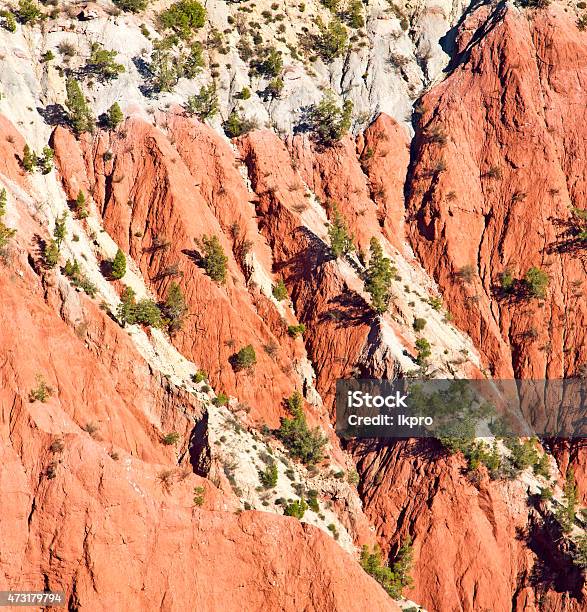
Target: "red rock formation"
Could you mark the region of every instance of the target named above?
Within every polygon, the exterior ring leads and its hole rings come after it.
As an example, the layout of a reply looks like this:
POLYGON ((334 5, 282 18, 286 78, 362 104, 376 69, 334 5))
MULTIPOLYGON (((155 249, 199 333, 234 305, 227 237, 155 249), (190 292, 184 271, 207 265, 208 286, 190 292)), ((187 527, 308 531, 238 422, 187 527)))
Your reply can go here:
POLYGON ((305 224, 319 223, 311 210, 299 176, 285 146, 274 133, 266 131, 251 133, 238 143, 248 168, 252 186, 258 196, 257 211, 260 227, 271 246, 276 270, 286 281, 298 317, 306 326, 305 343, 316 372, 316 386, 327 406, 331 408, 336 379, 350 375, 360 364, 359 358, 366 344, 374 322, 372 313, 362 297, 348 284, 333 260, 327 244, 305 224))
POLYGON ((404 233, 404 184, 409 161, 409 141, 404 129, 386 114, 380 114, 358 139, 357 146, 360 162, 369 180, 371 197, 377 205, 377 218, 384 234, 399 251, 403 250, 405 238, 404 233))
POLYGON ((127 334, 87 297, 75 291, 65 279, 32 264, 37 257, 32 236, 34 223, 21 202, 11 200, 10 207, 19 206, 20 222, 14 257, 0 278, 0 498, 3 536, 0 543, 0 577, 5 588, 65 590, 69 608, 100 610, 151 608, 166 610, 200 609, 253 610, 399 610, 385 592, 324 532, 294 519, 256 512, 234 515, 231 502, 205 479, 195 476, 183 460, 178 467, 176 451, 160 443, 162 432, 180 431, 179 457, 183 456, 194 425, 202 419, 203 409, 192 395, 170 385, 144 362, 127 334), (51 391, 45 401, 30 399, 30 392, 40 384, 41 377, 51 391), (193 504, 194 486, 204 486, 204 506, 193 504))
MULTIPOLYGON (((248 224, 252 214, 240 198, 247 195, 243 186, 220 196, 216 195, 228 178, 238 187, 234 158, 224 143, 213 141, 216 148, 216 175, 209 174, 193 157, 189 163, 200 168, 196 178, 161 131, 139 119, 129 119, 119 133, 104 133, 85 145, 86 175, 79 176, 80 163, 70 160, 76 148, 71 136, 59 127, 53 139, 57 159, 68 193, 73 194, 86 180, 90 185, 90 191, 104 219, 105 226, 121 248, 130 253, 162 299, 171 280, 179 280, 191 312, 186 326, 173 340, 184 354, 206 370, 214 387, 237 396, 253 408, 252 417, 277 426, 282 402, 300 383, 292 370, 289 350, 280 350, 280 339, 275 336, 275 315, 271 312, 266 323, 260 316, 235 258, 230 256, 232 244, 223 230, 243 218, 248 224), (229 258, 226 286, 221 286, 210 279, 196 263, 198 256, 195 240, 210 234, 218 236, 229 258), (246 372, 235 372, 230 362, 231 356, 248 343, 254 346, 257 359, 254 379, 246 372), (232 203, 234 216, 215 217, 219 197, 232 203), (205 173, 208 181, 219 178, 214 188, 209 183, 202 185, 204 192, 216 206, 209 207, 197 188, 205 173), (278 350, 270 357, 264 347, 274 343, 278 350), (104 155, 109 150, 112 159, 105 161, 104 155), (242 205, 245 213, 235 213, 242 205)), ((183 150, 192 145, 188 128, 177 121, 177 147, 183 150), (188 140, 183 146, 179 141, 180 136, 188 140)), ((290 344, 283 326, 281 333, 286 349, 290 344)), ((211 141, 210 130, 206 127, 205 136, 211 141)))
POLYGON ((582 247, 570 230, 570 206, 583 207, 584 182, 578 169, 585 157, 585 123, 576 109, 585 107, 585 92, 575 84, 585 77, 583 35, 564 12, 556 8, 529 13, 501 5, 477 9, 463 26, 451 75, 422 98, 420 119, 409 185, 409 207, 415 221, 409 225, 412 243, 421 260, 438 281, 457 323, 471 335, 495 376, 530 378, 556 378, 574 374, 587 360, 585 338, 587 307, 581 289, 587 279, 582 262, 582 247), (520 281, 511 295, 501 290, 500 275, 508 269, 516 279, 522 279, 531 266, 538 266, 551 277, 545 300, 529 297, 520 281))
POLYGON ((476 481, 463 478, 461 460, 454 456, 444 459, 430 443, 413 441, 373 447, 358 445, 355 450, 363 482, 361 486, 366 512, 375 526, 384 550, 394 553, 409 536, 413 541, 415 564, 413 572, 414 589, 407 594, 430 611, 459 610, 470 612, 481 610, 583 610, 587 593, 580 570, 572 564, 569 555, 557 551, 558 532, 549 530, 549 521, 536 509, 529 509, 525 487, 521 482, 490 482, 486 475, 476 481))

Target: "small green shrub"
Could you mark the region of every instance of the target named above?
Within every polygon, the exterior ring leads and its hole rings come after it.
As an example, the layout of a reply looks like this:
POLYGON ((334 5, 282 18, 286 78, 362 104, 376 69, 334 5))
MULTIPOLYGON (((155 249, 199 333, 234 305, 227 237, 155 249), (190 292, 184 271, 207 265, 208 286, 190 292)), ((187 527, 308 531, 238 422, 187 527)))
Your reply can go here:
POLYGON ((545 297, 547 288, 549 283, 549 278, 547 274, 538 267, 531 267, 527 272, 524 278, 525 285, 530 295, 534 297, 541 298, 545 297))
POLYGON ((428 362, 428 359, 431 355, 431 346, 428 340, 424 338, 418 338, 415 343, 418 353, 416 359, 416 363, 421 366, 426 366, 428 362))
POLYGON ((82 219, 87 218, 89 214, 86 205, 86 198, 84 192, 80 190, 75 201, 75 211, 78 219, 82 219))
POLYGON ((317 497, 318 492, 315 490, 310 490, 306 501, 309 509, 316 513, 320 511, 319 503, 317 497))
POLYGON ((284 282, 281 278, 272 288, 272 293, 274 298, 279 301, 282 301, 288 298, 287 289, 284 282))
POLYGON ((112 278, 118 280, 124 277, 126 273, 126 258, 122 250, 119 248, 116 253, 111 265, 111 274, 112 278))
POLYGON ((36 374, 36 387, 30 391, 29 396, 29 402, 39 401, 44 403, 51 397, 53 393, 53 389, 49 386, 47 384, 44 378, 41 374, 36 374))
POLYGON ((223 128, 226 134, 230 138, 235 138, 245 134, 256 128, 255 122, 242 116, 239 110, 235 108, 230 114, 226 121, 223 124, 223 128))
POLYGON ((115 6, 122 10, 126 12, 138 13, 146 9, 150 0, 112 0, 115 6))
POLYGON ((256 356, 255 351, 252 345, 247 345, 239 350, 236 354, 234 358, 234 366, 237 371, 248 369, 252 368, 256 363, 256 356))
POLYGON ((556 517, 564 533, 569 533, 572 529, 575 522, 575 516, 578 500, 578 490, 575 482, 574 471, 572 467, 568 467, 567 471, 564 488, 563 487, 564 497, 563 504, 557 509, 556 517))
POLYGON ((194 496, 193 500, 194 504, 200 507, 204 505, 205 499, 205 491, 204 487, 200 486, 196 486, 195 488, 194 486, 194 496))
POLYGON ((36 166, 37 162, 37 157, 35 153, 31 149, 28 144, 25 144, 23 149, 22 164, 23 168, 28 172, 32 172, 36 166))
POLYGON ((291 337, 295 339, 296 338, 300 335, 301 335, 305 334, 306 328, 304 324, 299 324, 295 325, 289 325, 288 328, 288 333, 291 337))
POLYGON ((7 10, 0 10, 0 26, 13 34, 16 30, 16 21, 15 17, 13 13, 7 10))
POLYGON ((203 252, 203 266, 206 273, 213 281, 220 283, 224 283, 226 278, 227 264, 228 259, 217 236, 214 235, 210 236, 203 236, 201 240, 201 245, 203 252))
POLYGON ((339 107, 332 92, 328 92, 323 97, 319 104, 313 107, 310 113, 310 121, 317 138, 324 146, 331 146, 337 142, 350 130, 353 106, 351 100, 345 100, 342 107, 339 107))
POLYGON ((84 132, 93 132, 94 126, 94 118, 91 110, 81 89, 80 83, 71 76, 66 82, 66 88, 67 94, 66 105, 70 112, 69 117, 74 132, 78 135, 84 132))
POLYGON ((343 55, 348 45, 348 36, 346 28, 342 22, 337 17, 333 17, 326 25, 319 17, 316 21, 319 33, 313 40, 313 47, 320 56, 325 62, 329 62, 343 55))
POLYGON ((186 317, 188 313, 188 308, 182 290, 178 283, 172 282, 169 287, 162 309, 162 313, 167 327, 170 334, 173 334, 182 329, 184 325, 186 317))
POLYGON ((273 462, 265 468, 265 470, 259 472, 259 478, 262 485, 265 489, 269 489, 273 488, 277 485, 278 477, 278 471, 276 463, 273 462))
POLYGON ((512 273, 509 269, 505 269, 500 276, 500 282, 501 288, 503 292, 508 294, 514 291, 515 285, 515 279, 512 273))
POLYGON ((229 400, 228 396, 225 393, 221 392, 219 393, 218 393, 216 397, 212 399, 212 403, 216 406, 218 407, 227 405, 229 400))
POLYGON ((186 108, 186 112, 191 115, 195 115, 202 121, 209 118, 213 118, 219 112, 219 104, 215 84, 211 83, 210 85, 201 87, 200 92, 188 98, 186 108))
POLYGON ((142 324, 155 327, 161 327, 163 323, 160 310, 157 305, 152 299, 145 298, 136 303, 136 294, 132 288, 126 287, 123 292, 120 303, 117 308, 117 315, 123 326, 127 324, 142 324))
POLYGON ((338 258, 355 250, 352 236, 349 232, 346 221, 343 216, 339 211, 337 205, 333 203, 331 210, 331 217, 330 224, 328 228, 328 234, 330 241, 330 247, 335 257, 338 258))
POLYGON ((410 539, 401 546, 391 567, 386 566, 383 562, 380 549, 377 545, 371 553, 367 546, 363 546, 360 559, 360 564, 365 571, 378 581, 391 597, 399 600, 402 596, 403 589, 412 585, 412 580, 410 576, 413 554, 410 539))
POLYGON ((124 116, 118 103, 114 102, 110 107, 107 112, 107 116, 106 123, 108 128, 113 130, 117 128, 120 123, 124 120, 124 116))
POLYGON ((417 332, 421 332, 425 327, 427 322, 426 319, 422 318, 415 318, 413 322, 413 329, 417 332))
POLYGON ((43 249, 43 257, 44 265, 49 268, 54 268, 58 264, 60 252, 57 243, 54 239, 45 242, 43 249))
POLYGON ((197 384, 198 384, 206 380, 207 380, 208 376, 206 371, 200 369, 193 375, 192 376, 192 381, 197 384))
POLYGON ((41 9, 35 0, 19 0, 16 15, 20 23, 27 24, 36 22, 42 15, 41 9))
POLYGON ((286 506, 284 510, 284 515, 293 517, 298 519, 298 521, 302 519, 308 507, 305 501, 300 499, 301 500, 296 500, 286 506))
POLYGON ((165 445, 169 446, 174 445, 178 443, 180 439, 180 435, 179 433, 174 431, 167 434, 163 436, 161 441, 165 445))
POLYGON ((7 200, 7 193, 5 188, 0 189, 0 259, 6 260, 8 256, 8 249, 10 241, 16 233, 15 229, 10 228, 3 223, 3 218, 6 212, 7 200))
POLYGON ((159 20, 162 26, 172 30, 184 40, 189 40, 193 35, 196 30, 204 26, 206 21, 206 12, 203 6, 196 0, 180 0, 173 4, 159 15, 159 20))
POLYGON ((100 80, 110 80, 115 78, 120 74, 125 72, 125 67, 121 64, 117 63, 115 59, 118 54, 116 51, 104 49, 99 43, 92 43, 91 48, 91 54, 86 65, 86 70, 92 73, 100 80))
POLYGON ((276 431, 277 436, 288 450, 292 457, 300 460, 305 464, 311 466, 322 461, 324 454, 324 449, 327 442, 326 438, 322 433, 318 426, 313 429, 309 429, 303 409, 303 400, 301 394, 296 391, 287 401, 289 410, 293 418, 286 417, 281 419, 281 423, 280 428, 276 431))

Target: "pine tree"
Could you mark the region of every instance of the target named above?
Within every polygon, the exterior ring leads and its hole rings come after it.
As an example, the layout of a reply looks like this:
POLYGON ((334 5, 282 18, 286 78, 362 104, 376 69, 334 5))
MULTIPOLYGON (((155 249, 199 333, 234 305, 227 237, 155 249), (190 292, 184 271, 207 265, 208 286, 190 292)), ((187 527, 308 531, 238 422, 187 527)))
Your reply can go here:
POLYGON ((6 212, 7 198, 6 188, 0 191, 0 257, 4 259, 7 254, 7 247, 10 240, 15 234, 17 230, 7 227, 4 223, 2 219, 6 212))
POLYGON ((60 251, 56 241, 53 239, 45 243, 43 251, 43 256, 45 265, 50 268, 54 268, 58 263, 60 251))
POLYGON ((337 205, 333 203, 332 210, 332 219, 328 231, 331 249, 336 258, 338 258, 346 254, 355 250, 352 238, 348 230, 345 219, 339 211, 337 205))
POLYGON ((107 124, 110 129, 116 129, 120 123, 124 120, 124 116, 120 108, 119 104, 115 101, 108 110, 107 115, 107 124))
POLYGON ((121 301, 117 308, 117 315, 123 326, 127 324, 134 324, 136 321, 135 311, 136 305, 136 295, 134 290, 130 287, 125 287, 125 288, 121 297, 121 301))
POLYGON ((118 249, 112 263, 111 270, 111 274, 112 278, 117 279, 121 279, 126 273, 126 258, 124 254, 121 249, 118 249))
POLYGON ((163 308, 163 313, 170 333, 174 333, 183 327, 185 317, 188 311, 184 295, 180 287, 176 282, 172 282, 170 285, 163 308))
POLYGON ((394 274, 394 270, 389 259, 384 257, 382 248, 378 240, 373 237, 370 242, 370 253, 371 255, 366 275, 365 287, 366 291, 370 294, 373 308, 380 314, 387 310, 389 303, 391 282, 394 274))
POLYGON ((205 272, 213 280, 220 283, 225 283, 227 264, 228 259, 223 249, 217 236, 213 235, 211 237, 203 236, 201 240, 204 252, 203 261, 205 272))
POLYGON ((273 296, 276 300, 281 301, 285 300, 288 296, 287 289, 283 280, 284 279, 280 279, 277 284, 273 286, 272 291, 273 296))
POLYGON ((86 205, 86 198, 84 192, 80 190, 76 199, 75 204, 76 213, 78 218, 81 219, 87 218, 89 214, 86 205))
POLYGON ((61 245, 67 234, 66 226, 67 212, 68 211, 64 211, 62 215, 55 220, 55 227, 53 233, 58 250, 60 249, 61 245))
POLYGON ((33 172, 34 169, 37 163, 37 159, 36 155, 30 148, 28 144, 25 144, 23 151, 22 165, 24 169, 28 172, 33 172))
POLYGON ((66 90, 67 94, 66 105, 70 111, 70 119, 74 132, 78 135, 84 132, 92 132, 94 127, 94 118, 91 110, 83 93, 80 85, 78 81, 71 77, 66 81, 66 90))

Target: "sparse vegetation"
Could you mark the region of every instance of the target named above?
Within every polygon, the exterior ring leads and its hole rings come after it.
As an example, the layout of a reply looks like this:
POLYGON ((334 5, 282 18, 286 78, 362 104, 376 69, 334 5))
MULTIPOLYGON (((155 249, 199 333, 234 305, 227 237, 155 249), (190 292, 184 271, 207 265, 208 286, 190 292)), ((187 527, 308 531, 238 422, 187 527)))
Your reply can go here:
POLYGON ((44 378, 41 374, 36 374, 36 386, 30 391, 29 396, 29 401, 32 402, 39 401, 44 403, 51 397, 53 393, 53 389, 47 384, 44 378))
POLYGON ((303 399, 300 393, 296 391, 287 401, 288 407, 293 418, 282 418, 280 428, 276 431, 277 436, 283 443, 293 457, 300 460, 305 464, 310 466, 320 462, 323 458, 324 449, 327 441, 319 427, 309 428, 303 409, 303 399))
POLYGON ((33 172, 34 169, 37 163, 37 158, 35 153, 31 149, 28 144, 25 144, 23 149, 22 162, 22 167, 28 172, 33 172))
POLYGON ((173 4, 159 15, 160 24, 165 28, 170 29, 180 37, 185 40, 189 40, 197 30, 205 25, 206 17, 206 12, 203 6, 196 0, 180 0, 173 4))
POLYGON ((335 257, 338 258, 355 250, 352 237, 348 230, 346 221, 338 209, 337 205, 333 204, 331 208, 331 217, 330 224, 328 228, 328 233, 330 241, 330 247, 335 257))
POLYGON ((543 298, 546 296, 546 292, 549 282, 548 275, 538 267, 531 267, 527 272, 524 278, 525 285, 530 295, 537 298, 543 298))
POLYGON ((265 489, 270 489, 274 488, 277 484, 278 478, 278 471, 277 466, 275 462, 271 462, 264 470, 259 472, 259 478, 262 485, 265 489))
POLYGON ((371 553, 367 545, 363 546, 360 559, 360 563, 363 569, 370 575, 377 580, 390 596, 395 599, 401 598, 403 589, 412 585, 412 580, 410 576, 413 556, 411 542, 409 538, 400 548, 391 567, 388 567, 382 560, 381 551, 377 545, 371 553))
POLYGON ((33 23, 40 19, 42 15, 40 7, 35 0, 19 0, 16 12, 16 16, 21 24, 26 24, 33 23))
POLYGON ((161 441, 165 445, 170 446, 175 445, 179 442, 180 438, 180 434, 179 433, 174 431, 167 434, 163 436, 161 441))
POLYGON ((120 303, 117 308, 117 315, 123 326, 127 324, 142 324, 154 327, 161 327, 163 323, 160 310, 157 305, 152 299, 145 298, 136 303, 136 294, 132 288, 126 287, 123 292, 120 303))
POLYGON ((179 284, 175 282, 171 282, 162 309, 162 313, 169 332, 171 335, 182 329, 188 312, 188 308, 183 293, 179 284))
POLYGON ((8 10, 0 10, 0 26, 6 30, 12 33, 16 32, 16 20, 14 14, 8 10))
POLYGON ((91 54, 86 65, 86 71, 93 73, 97 79, 105 81, 113 79, 125 71, 125 67, 121 64, 117 63, 115 59, 118 54, 116 51, 103 48, 99 43, 95 42, 91 44, 91 54))
POLYGON ((307 503, 304 500, 300 499, 288 504, 284 509, 284 516, 290 516, 296 518, 301 521, 308 507, 307 503))
POLYGON ((415 343, 417 351, 416 363, 422 367, 426 366, 428 364, 428 360, 431 355, 431 346, 429 342, 426 338, 418 338, 415 343))
POLYGON ((114 102, 110 107, 107 112, 106 124, 108 128, 113 130, 117 128, 120 123, 124 120, 124 116, 118 103, 114 102))
POLYGON ((422 318, 415 318, 413 322, 413 329, 417 332, 422 332, 426 325, 426 319, 422 318))
POLYGON ((284 279, 279 279, 279 281, 273 286, 272 291, 273 296, 277 301, 282 301, 288 298, 287 289, 283 280, 284 279))
POLYGON ((208 376, 206 371, 201 369, 200 369, 193 375, 192 376, 192 381, 196 384, 198 384, 202 382, 207 380, 208 376))
POLYGON ((197 116, 202 122, 206 119, 213 118, 219 111, 218 99, 215 84, 211 83, 210 85, 201 87, 199 93, 189 97, 187 101, 186 110, 188 114, 197 116))
POLYGON ((227 119, 223 124, 224 131, 229 138, 236 138, 256 128, 256 124, 254 122, 243 117, 238 108, 234 108, 227 119))
POLYGON ((325 62, 330 62, 340 56, 346 51, 348 44, 348 35, 347 30, 343 23, 336 17, 332 17, 327 25, 319 18, 315 21, 318 28, 319 34, 312 39, 312 47, 325 62))
POLYGON ((238 351, 234 357, 233 363, 235 370, 239 371, 252 368, 256 363, 256 354, 253 346, 249 344, 238 351))
POLYGON ((304 324, 299 324, 295 325, 289 325, 288 328, 288 333, 291 337, 295 339, 296 338, 300 335, 301 335, 305 334, 306 328, 304 324))
POLYGON ((122 250, 118 248, 115 256, 112 262, 111 267, 111 274, 112 278, 118 280, 123 278, 126 273, 126 258, 122 250))
POLYGON ((150 0, 112 0, 115 6, 122 10, 126 12, 138 13, 146 9, 150 0))
POLYGON ((66 105, 70 112, 69 117, 74 132, 78 135, 84 132, 93 132, 94 126, 94 117, 80 86, 79 82, 72 77, 69 77, 66 82, 66 88, 67 94, 66 105))
POLYGON ((78 261, 74 258, 73 261, 67 260, 62 272, 68 277, 74 287, 76 287, 82 290, 91 297, 94 298, 97 292, 97 287, 82 274, 78 261))
POLYGON ((204 505, 205 499, 205 491, 204 487, 200 486, 196 486, 195 488, 194 486, 194 494, 193 501, 195 505, 200 507, 204 505))
POLYGON ((391 297, 391 282, 396 272, 392 266, 389 258, 384 257, 383 250, 378 240, 373 237, 370 242, 370 258, 365 280, 365 290, 370 294, 372 305, 376 312, 380 314, 384 313, 388 308, 391 297))
POLYGON ((0 258, 6 262, 8 255, 8 249, 10 241, 16 233, 16 230, 5 225, 3 218, 6 212, 7 198, 7 193, 4 187, 0 192, 0 258))
POLYGON ((224 283, 226 278, 227 263, 228 259, 217 236, 214 235, 210 236, 203 236, 201 240, 201 244, 203 251, 203 266, 207 275, 216 282, 220 283, 224 283))
POLYGON ((324 146, 331 146, 340 140, 350 130, 353 105, 350 100, 345 100, 342 107, 339 106, 332 92, 328 92, 323 97, 319 104, 314 107, 310 114, 310 120, 317 138, 324 146))
POLYGON ((563 503, 558 509, 556 513, 556 517, 564 533, 568 533, 571 531, 575 521, 575 516, 578 500, 578 492, 575 480, 574 471, 572 467, 569 467, 566 474, 565 483, 563 490, 564 494, 564 499, 563 503))

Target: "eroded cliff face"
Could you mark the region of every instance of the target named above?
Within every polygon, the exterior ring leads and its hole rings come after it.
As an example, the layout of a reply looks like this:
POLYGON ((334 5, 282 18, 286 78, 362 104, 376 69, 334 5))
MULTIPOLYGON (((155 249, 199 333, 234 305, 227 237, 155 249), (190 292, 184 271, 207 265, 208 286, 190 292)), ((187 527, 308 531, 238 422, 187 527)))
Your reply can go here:
MULTIPOLYGON (((579 374, 585 361, 582 245, 570 209, 582 206, 585 146, 582 121, 585 36, 560 2, 545 10, 524 10, 503 2, 481 5, 368 2, 364 27, 346 56, 331 62, 301 59, 291 49, 306 22, 329 15, 323 6, 309 1, 306 8, 284 7, 285 31, 267 17, 260 29, 284 54, 282 94, 273 100, 259 93, 265 80, 249 73, 236 48, 248 26, 224 32, 227 54, 211 45, 201 76, 180 80, 174 92, 152 96, 142 65, 154 42, 139 31, 142 18, 155 31, 157 2, 143 16, 109 15, 104 2, 89 5, 98 15, 70 28, 64 14, 44 26, 3 33, 6 94, 0 117, 0 188, 7 188, 6 225, 18 230, 0 264, 0 412, 3 504, 0 568, 9 587, 65 589, 71 609, 398 610, 397 605, 357 563, 359 545, 378 543, 391 561, 408 538, 413 542, 413 586, 403 593, 428 610, 583 610, 586 598, 584 573, 572 561, 575 550, 554 519, 566 470, 573 465, 581 503, 587 494, 584 451, 578 444, 549 444, 551 480, 526 471, 511 480, 491 480, 485 468, 468 472, 463 457, 444 452, 439 444, 411 441, 341 444, 332 431, 334 383, 341 376, 392 377, 417 374, 414 319, 424 317, 432 351, 427 376, 553 378, 579 374), (83 48, 94 38, 118 51, 127 71, 115 81, 84 87, 98 114, 118 99, 127 118, 115 129, 100 128, 76 138, 53 105, 63 103, 63 77, 53 65, 39 65, 27 80, 20 76, 42 51, 68 39, 83 48), (293 460, 270 432, 288 412, 284 399, 300 390, 308 420, 329 436, 325 460, 310 469, 293 460), (142 297, 164 300, 172 281, 180 284, 189 313, 182 328, 172 334, 145 326, 121 324, 117 309, 125 285, 142 297), (231 141, 222 134, 218 119, 202 122, 184 112, 185 100, 209 77, 215 79, 224 120, 246 85, 254 91, 245 113, 261 126, 231 141), (328 87, 354 102, 354 130, 333 146, 321 145, 297 116, 328 87), (377 316, 363 282, 370 241, 375 236, 396 268, 390 309, 377 316), (227 258, 226 283, 214 282, 203 269, 201 239, 216 235, 227 258), (328 232, 336 208, 343 216, 357 248, 346 257, 333 257, 328 232), (56 168, 44 175, 22 169, 25 143, 38 151, 49 142, 56 168), (43 246, 51 237, 57 216, 70 210, 57 268, 43 262, 43 246), (284 502, 302 497, 315 490, 320 510, 308 510, 302 521, 283 515, 284 502), (86 296, 64 273, 65 261, 75 259, 95 290, 86 296), (533 265, 550 278, 544 296, 533 295, 523 277, 533 265), (108 279, 108 265, 119 247, 127 255, 127 272, 119 282, 108 279), (255 368, 235 369, 234 354, 249 344, 255 349, 255 368), (275 460, 279 484, 264 489, 259 476, 275 460), (87 196, 88 219, 76 218, 73 202, 81 191, 87 196), (278 301, 272 289, 282 278, 289 296, 278 301), (412 127, 406 114, 424 86, 428 90, 415 104, 412 127), (306 329, 296 338, 287 327, 300 324, 306 329), (48 396, 29 395, 43 383, 48 396), (221 392, 231 397, 225 407, 217 404, 221 392), (550 487, 555 500, 538 499, 550 487)), ((238 20, 238 5, 210 2, 208 35, 238 20)), ((252 20, 271 6, 250 6, 252 20)))

